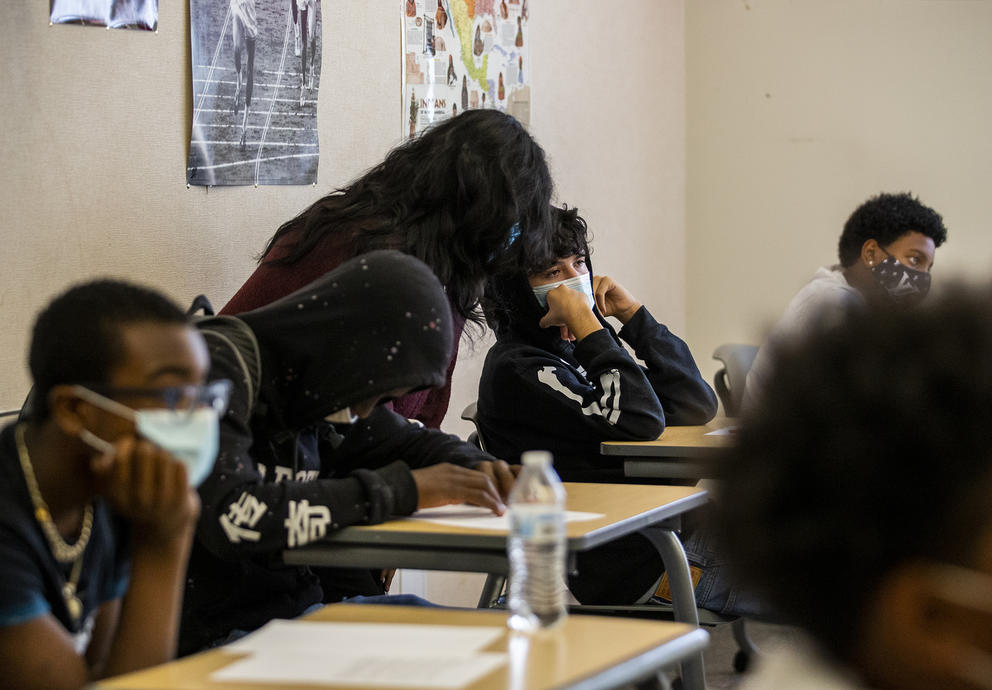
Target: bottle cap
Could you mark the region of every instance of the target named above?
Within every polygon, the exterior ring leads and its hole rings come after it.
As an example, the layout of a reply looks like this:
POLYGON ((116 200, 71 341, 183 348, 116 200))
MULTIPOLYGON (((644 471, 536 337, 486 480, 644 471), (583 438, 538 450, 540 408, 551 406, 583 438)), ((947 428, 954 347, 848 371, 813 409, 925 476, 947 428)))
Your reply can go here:
POLYGON ((552 465, 552 454, 548 451, 531 450, 521 454, 521 464, 526 467, 543 467, 552 465))

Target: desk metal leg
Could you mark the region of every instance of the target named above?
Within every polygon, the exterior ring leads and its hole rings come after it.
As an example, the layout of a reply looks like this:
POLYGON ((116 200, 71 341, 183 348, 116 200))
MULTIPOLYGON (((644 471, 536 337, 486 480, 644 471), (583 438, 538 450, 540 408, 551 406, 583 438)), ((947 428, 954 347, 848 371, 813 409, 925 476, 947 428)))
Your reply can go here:
MULTIPOLYGON (((498 600, 507 582, 507 576, 499 574, 489 573, 479 599, 478 608, 495 608, 498 600)), ((576 555, 573 551, 568 553, 566 567, 566 573, 573 574, 577 573, 576 555)))
POLYGON ((478 608, 493 608, 496 603, 506 581, 504 576, 490 573, 487 576, 478 604, 478 608))
MULTIPOLYGON (((688 561, 680 540, 673 530, 664 527, 657 526, 642 531, 659 552, 665 567, 672 596, 674 619, 698 627, 699 623, 688 561)), ((686 690, 706 690, 704 663, 701 651, 681 663, 683 686, 686 690)))

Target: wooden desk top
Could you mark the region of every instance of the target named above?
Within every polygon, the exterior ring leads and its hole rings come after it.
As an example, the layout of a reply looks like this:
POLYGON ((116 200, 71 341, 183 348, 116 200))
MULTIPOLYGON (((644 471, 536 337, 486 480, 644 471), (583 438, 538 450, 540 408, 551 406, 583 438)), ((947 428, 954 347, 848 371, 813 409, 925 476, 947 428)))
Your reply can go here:
MULTIPOLYGON (((565 482, 567 510, 604 514, 602 518, 566 523, 566 535, 571 549, 584 549, 677 515, 704 504, 708 497, 705 489, 682 486, 583 483, 565 482)), ((328 534, 321 543, 399 544, 418 543, 426 546, 429 540, 449 546, 493 547, 505 551, 507 531, 444 525, 410 518, 399 518, 376 525, 348 527, 328 534)), ((310 546, 319 548, 319 543, 310 546)))
POLYGON ((601 454, 608 455, 634 457, 684 457, 689 458, 710 457, 719 451, 732 446, 734 434, 714 435, 706 435, 710 432, 729 427, 735 426, 736 420, 725 418, 717 418, 705 425, 691 426, 670 426, 655 440, 642 442, 608 441, 601 443, 601 454))
MULTIPOLYGON (((571 615, 557 628, 537 636, 512 638, 507 630, 495 643, 481 651, 511 653, 507 663, 469 686, 468 690, 549 688, 562 686, 596 688, 614 687, 644 677, 646 671, 666 666, 700 650, 707 644, 708 633, 681 623, 596 616, 571 615)), ((209 675, 241 656, 219 648, 146 670, 102 681, 96 688, 127 688, 131 690, 187 690, 244 688, 254 690, 274 687, 303 690, 329 686, 276 686, 261 683, 241 684, 210 681, 209 675)), ((415 607, 337 604, 321 609, 305 619, 316 621, 423 624, 427 625, 490 626, 505 628, 506 612, 415 607)))
MULTIPOLYGON (((304 546, 283 551, 283 561, 290 565, 378 568, 384 567, 477 572, 504 574, 508 572, 507 549, 507 529, 491 529, 441 524, 409 518, 400 518, 372 526, 352 526, 329 532, 319 540, 304 546)), ((705 504, 709 498, 706 490, 694 487, 653 485, 575 483, 565 483, 568 510, 603 514, 600 518, 566 523, 566 549, 572 553, 588 550, 645 528, 675 519, 688 511, 705 504)))

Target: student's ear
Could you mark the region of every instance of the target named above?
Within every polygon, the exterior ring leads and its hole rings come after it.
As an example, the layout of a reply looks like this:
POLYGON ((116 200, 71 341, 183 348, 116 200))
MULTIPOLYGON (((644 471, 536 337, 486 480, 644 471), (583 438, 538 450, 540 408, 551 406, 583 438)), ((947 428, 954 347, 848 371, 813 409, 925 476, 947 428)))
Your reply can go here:
POLYGON ((48 407, 51 419, 62 432, 68 436, 77 437, 83 428, 87 428, 89 420, 88 410, 83 401, 73 390, 73 386, 64 384, 53 386, 48 393, 48 407))
POLYGON ((972 639, 968 632, 974 633, 975 626, 968 624, 968 611, 948 601, 944 595, 946 588, 937 580, 933 569, 927 563, 913 562, 899 567, 884 578, 877 590, 871 610, 866 651, 871 660, 866 659, 878 675, 890 676, 894 673, 921 681, 915 687, 965 688, 976 687, 962 680, 962 672, 972 666, 978 640, 972 639))
POLYGON ((879 245, 875 239, 868 239, 862 246, 860 256, 862 262, 871 267, 878 263, 884 258, 879 245))

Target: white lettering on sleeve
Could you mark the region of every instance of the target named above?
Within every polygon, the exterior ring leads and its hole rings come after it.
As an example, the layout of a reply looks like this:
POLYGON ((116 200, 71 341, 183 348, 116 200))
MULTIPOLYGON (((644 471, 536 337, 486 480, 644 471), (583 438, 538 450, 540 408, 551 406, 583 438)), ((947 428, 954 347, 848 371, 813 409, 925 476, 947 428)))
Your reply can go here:
POLYGON ((243 540, 257 542, 260 538, 260 532, 248 528, 254 527, 266 511, 267 505, 248 493, 244 491, 238 501, 229 505, 228 512, 219 518, 221 526, 231 543, 239 543, 243 540))
POLYGON ((289 514, 283 525, 287 528, 288 540, 288 546, 292 548, 304 545, 310 542, 321 538, 326 535, 327 527, 331 521, 331 516, 329 508, 321 505, 311 506, 307 500, 289 502, 289 514))

